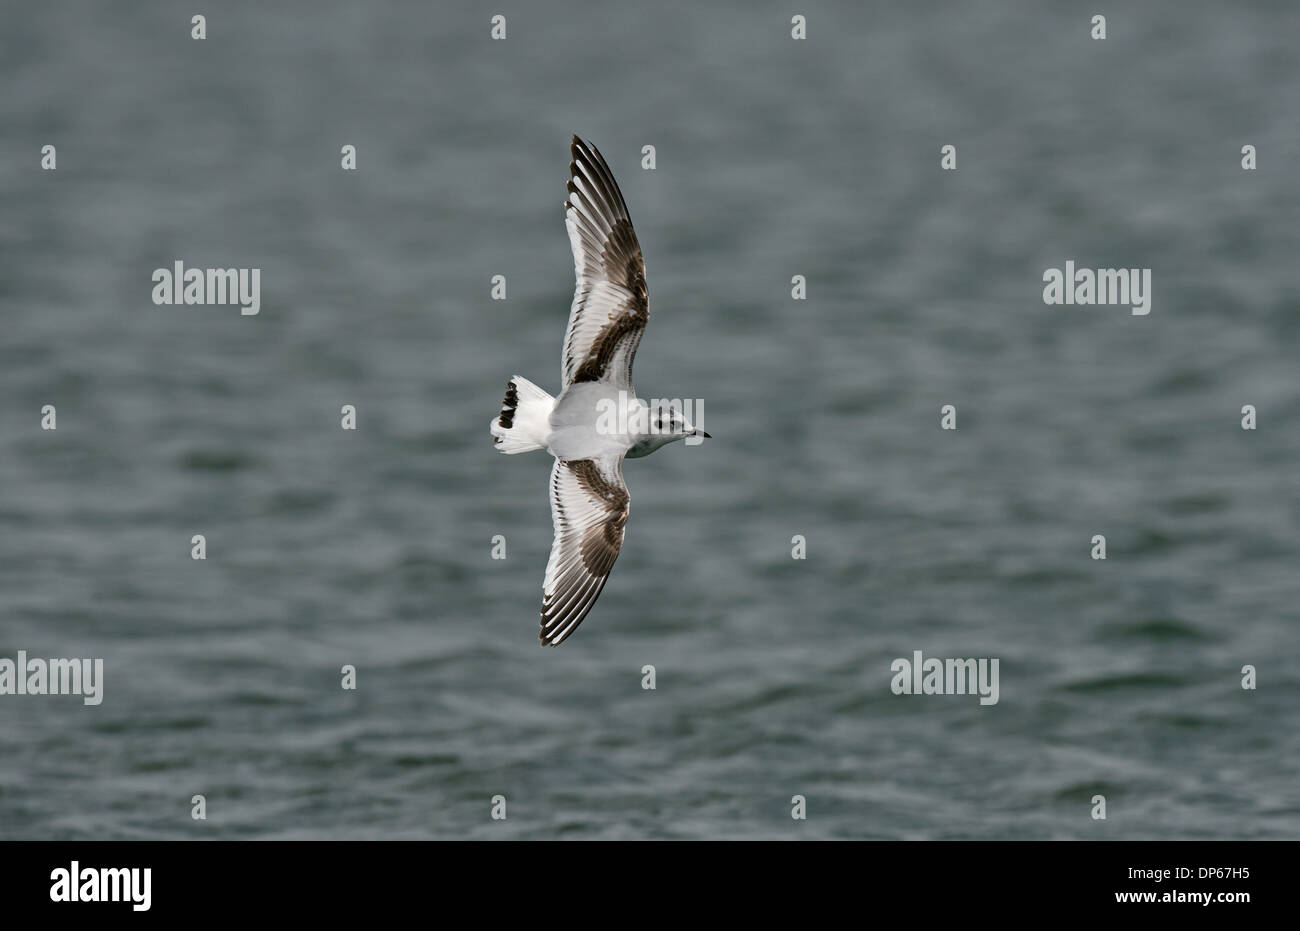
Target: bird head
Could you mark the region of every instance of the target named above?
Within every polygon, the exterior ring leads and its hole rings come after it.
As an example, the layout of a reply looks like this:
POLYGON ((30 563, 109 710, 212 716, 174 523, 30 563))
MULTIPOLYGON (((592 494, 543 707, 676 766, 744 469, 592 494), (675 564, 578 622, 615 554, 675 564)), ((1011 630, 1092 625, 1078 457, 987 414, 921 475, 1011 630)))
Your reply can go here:
POLYGON ((707 432, 697 429, 687 418, 676 402, 660 402, 659 406, 650 411, 649 433, 670 437, 666 442, 690 436, 711 437, 707 432))

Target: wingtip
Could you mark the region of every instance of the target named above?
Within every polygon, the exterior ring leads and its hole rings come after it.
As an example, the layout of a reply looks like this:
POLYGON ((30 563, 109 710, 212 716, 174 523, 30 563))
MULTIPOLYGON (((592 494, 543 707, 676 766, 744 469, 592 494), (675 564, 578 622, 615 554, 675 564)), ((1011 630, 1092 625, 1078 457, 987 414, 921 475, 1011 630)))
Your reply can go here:
MULTIPOLYGON (((574 133, 570 144, 571 156, 573 163, 581 160, 587 162, 599 157, 599 151, 595 145, 574 133)), ((571 164, 571 171, 575 167, 571 164)))

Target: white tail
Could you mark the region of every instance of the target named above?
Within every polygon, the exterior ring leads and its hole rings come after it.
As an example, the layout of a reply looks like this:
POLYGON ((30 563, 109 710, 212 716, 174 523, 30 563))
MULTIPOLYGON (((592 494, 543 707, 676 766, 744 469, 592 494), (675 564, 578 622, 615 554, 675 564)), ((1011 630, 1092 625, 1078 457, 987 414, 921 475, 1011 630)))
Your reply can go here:
POLYGON ((555 398, 528 380, 516 375, 508 384, 500 415, 492 421, 490 429, 497 449, 504 454, 515 454, 545 448, 551 431, 550 418, 555 398))

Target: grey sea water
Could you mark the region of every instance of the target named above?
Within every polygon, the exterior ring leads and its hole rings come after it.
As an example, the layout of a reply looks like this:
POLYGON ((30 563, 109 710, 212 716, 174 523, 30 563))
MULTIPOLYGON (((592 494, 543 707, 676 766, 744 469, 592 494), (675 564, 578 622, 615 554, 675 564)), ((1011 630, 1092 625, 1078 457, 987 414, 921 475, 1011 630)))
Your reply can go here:
POLYGON ((0 838, 1295 838, 1300 835, 1300 576, 1297 572, 1300 317, 1296 169, 1300 156, 1300 10, 1286 3, 1112 6, 1105 41, 1090 39, 1092 7, 1076 4, 606 4, 226 3, 206 5, 207 39, 190 39, 192 9, 154 2, 23 4, 6 17, 0 47, 0 656, 103 657, 104 700, 0 695, 0 838), (594 613, 561 649, 539 649, 536 614, 551 535, 545 454, 500 457, 486 431, 515 372, 555 391, 573 277, 561 208, 572 132, 599 145, 623 187, 646 256, 652 317, 635 366, 641 394, 703 399, 711 442, 630 462, 627 544, 594 613), (1043 304, 1043 270, 1076 264, 1153 269, 1152 312, 1043 304), (262 269, 261 309, 153 305, 151 273, 174 263, 262 269), (891 694, 892 660, 925 656, 1000 658, 1000 700, 891 694), (791 13, 807 15, 808 40, 790 39, 791 13), (357 406, 359 430, 340 430, 341 405, 357 406), (489 39, 491 14, 507 15, 507 40, 489 39), (940 146, 956 146, 958 170, 940 171, 940 146), (508 300, 489 300, 491 276, 506 275, 508 300), (957 431, 938 428, 942 405, 957 407, 957 431), (340 170, 344 144, 356 145, 359 171, 340 170), (807 276, 807 300, 791 301, 791 276, 807 276), (508 820, 489 818, 492 796, 508 798, 508 820), (1092 535, 1107 536, 1107 560, 1090 559, 1092 535), (791 820, 791 796, 807 797, 807 821, 791 820), (57 170, 39 170, 45 144, 57 146, 57 170), (207 560, 189 558, 195 533, 207 536, 207 560), (189 817, 194 794, 207 797, 207 821, 189 817), (45 404, 57 407, 57 430, 39 429, 45 404), (339 687, 344 664, 357 667, 358 689, 339 687), (1257 407, 1258 430, 1240 429, 1245 404, 1257 407), (1242 666, 1257 667, 1258 689, 1241 688, 1242 666), (1257 147, 1258 170, 1241 169, 1245 144, 1257 147))

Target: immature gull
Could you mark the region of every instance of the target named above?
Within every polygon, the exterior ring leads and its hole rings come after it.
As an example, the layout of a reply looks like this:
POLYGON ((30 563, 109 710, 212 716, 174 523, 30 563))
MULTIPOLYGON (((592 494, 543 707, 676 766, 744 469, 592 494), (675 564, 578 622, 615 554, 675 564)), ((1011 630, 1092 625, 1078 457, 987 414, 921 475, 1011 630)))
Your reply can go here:
POLYGON ((518 374, 509 382, 501 412, 490 424, 497 450, 507 455, 545 448, 556 458, 550 481, 550 497, 555 536, 544 580, 539 640, 553 647, 565 640, 588 614, 605 584, 622 545, 630 500, 622 474, 622 459, 644 457, 660 447, 688 436, 710 436, 692 425, 675 402, 658 402, 653 408, 637 398, 632 383, 632 362, 648 318, 648 298, 642 254, 622 194, 605 160, 595 147, 573 136, 565 220, 574 257, 576 286, 563 348, 561 391, 557 399, 518 374))

